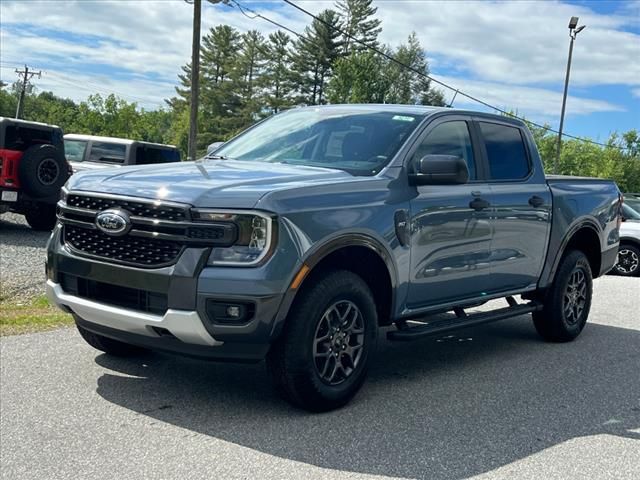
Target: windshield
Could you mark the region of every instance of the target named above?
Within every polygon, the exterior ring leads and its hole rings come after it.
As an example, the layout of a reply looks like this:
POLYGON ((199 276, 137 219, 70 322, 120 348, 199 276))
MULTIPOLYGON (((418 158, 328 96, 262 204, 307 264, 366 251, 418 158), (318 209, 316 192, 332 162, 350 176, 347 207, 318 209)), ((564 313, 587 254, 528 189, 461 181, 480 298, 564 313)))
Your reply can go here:
POLYGON ((84 159, 85 152, 88 142, 83 140, 64 140, 65 154, 67 161, 76 162, 82 162, 84 159))
POLYGON ((341 169, 357 175, 373 175, 379 172, 391 159, 424 117, 419 115, 369 109, 339 108, 305 108, 292 110, 269 118, 215 151, 215 156, 237 160, 258 161, 341 169))

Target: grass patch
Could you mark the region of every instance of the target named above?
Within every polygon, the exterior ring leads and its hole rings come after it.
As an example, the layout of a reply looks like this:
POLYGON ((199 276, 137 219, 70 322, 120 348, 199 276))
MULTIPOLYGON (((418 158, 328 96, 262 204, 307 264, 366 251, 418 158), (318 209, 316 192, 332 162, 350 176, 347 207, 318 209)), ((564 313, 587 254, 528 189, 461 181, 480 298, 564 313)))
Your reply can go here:
POLYGON ((20 303, 14 303, 5 298, 0 301, 0 336, 12 335, 44 331, 71 325, 73 324, 73 319, 71 315, 63 312, 56 307, 51 305, 45 296, 39 296, 28 302, 20 303))

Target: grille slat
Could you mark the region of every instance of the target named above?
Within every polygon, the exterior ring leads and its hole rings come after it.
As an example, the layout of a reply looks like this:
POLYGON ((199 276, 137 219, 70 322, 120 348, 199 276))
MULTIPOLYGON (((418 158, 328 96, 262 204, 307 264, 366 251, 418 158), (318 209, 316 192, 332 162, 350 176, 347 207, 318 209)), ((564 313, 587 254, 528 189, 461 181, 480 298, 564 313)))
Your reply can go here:
POLYGON ((113 237, 105 234, 96 229, 83 228, 67 224, 64 228, 64 241, 73 248, 88 255, 105 258, 115 262, 150 268, 164 266, 174 263, 184 247, 177 242, 139 237, 134 237, 129 235, 122 237, 113 237))
POLYGON ((111 208, 121 208, 126 210, 132 215, 152 219, 174 221, 181 221, 188 220, 188 208, 179 207, 163 204, 150 203, 118 198, 107 198, 70 194, 66 201, 69 206, 91 210, 99 211, 111 208))

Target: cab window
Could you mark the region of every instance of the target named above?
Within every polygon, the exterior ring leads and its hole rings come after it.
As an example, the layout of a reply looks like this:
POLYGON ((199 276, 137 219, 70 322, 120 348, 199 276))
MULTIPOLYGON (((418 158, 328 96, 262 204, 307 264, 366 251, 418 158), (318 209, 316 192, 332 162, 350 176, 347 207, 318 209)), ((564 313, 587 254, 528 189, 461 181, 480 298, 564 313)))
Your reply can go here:
POLYGON ((530 166, 523 138, 519 128, 495 123, 483 122, 479 122, 480 128, 484 141, 488 158, 490 178, 493 180, 518 180, 526 178, 529 174, 530 170, 530 166))
POLYGON ((477 180, 476 164, 473 152, 472 144, 467 122, 462 120, 447 122, 437 125, 424 139, 412 157, 412 165, 416 165, 423 156, 435 154, 440 155, 450 155, 465 159, 469 172, 469 180, 477 180))

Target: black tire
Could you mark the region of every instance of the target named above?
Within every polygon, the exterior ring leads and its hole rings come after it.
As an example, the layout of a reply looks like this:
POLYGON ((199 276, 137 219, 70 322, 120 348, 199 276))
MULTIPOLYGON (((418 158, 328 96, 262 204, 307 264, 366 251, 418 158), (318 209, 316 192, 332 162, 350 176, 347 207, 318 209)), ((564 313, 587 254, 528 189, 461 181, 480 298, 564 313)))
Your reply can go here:
POLYGON ((20 160, 19 167, 19 177, 22 188, 31 196, 37 198, 47 197, 57 195, 60 189, 65 183, 69 176, 68 165, 62 152, 54 146, 49 144, 33 145, 26 150, 20 160))
POLYGON ((592 297, 592 272, 587 258, 583 252, 574 250, 566 253, 560 263, 553 283, 544 296, 544 305, 543 310, 533 313, 533 320, 536 330, 545 340, 553 342, 567 342, 575 339, 584 328, 589 314, 592 297))
POLYGON ((39 204, 30 208, 25 213, 25 218, 30 227, 34 230, 39 231, 51 231, 57 223, 56 212, 56 206, 51 204, 39 204))
POLYGON ((290 311, 283 333, 271 349, 267 357, 267 368, 278 391, 284 398, 295 406, 314 412, 322 412, 338 408, 348 403, 361 387, 365 379, 369 363, 374 353, 377 337, 377 317, 375 301, 370 290, 361 277, 348 270, 331 271, 313 280, 313 283, 303 290, 290 311), (355 350, 360 342, 362 347, 355 350))
POLYGON ((93 333, 78 325, 76 326, 79 332, 82 337, 88 344, 94 348, 110 355, 123 357, 132 356, 145 352, 144 348, 132 345, 93 333))
POLYGON ((631 277, 640 276, 640 248, 629 243, 621 243, 618 254, 618 261, 614 267, 614 271, 617 275, 631 277))

